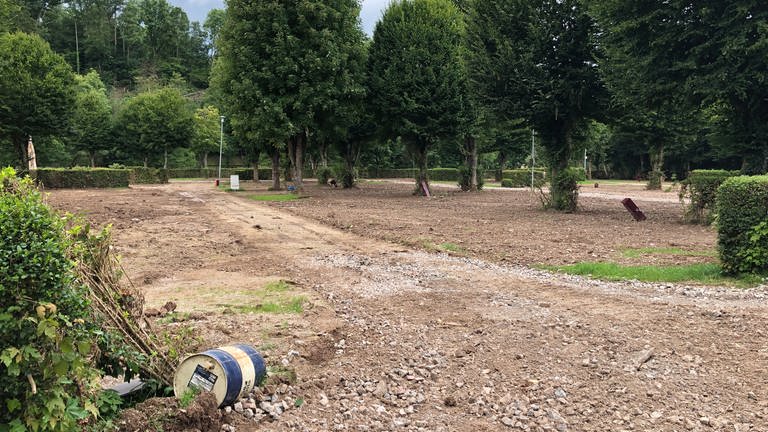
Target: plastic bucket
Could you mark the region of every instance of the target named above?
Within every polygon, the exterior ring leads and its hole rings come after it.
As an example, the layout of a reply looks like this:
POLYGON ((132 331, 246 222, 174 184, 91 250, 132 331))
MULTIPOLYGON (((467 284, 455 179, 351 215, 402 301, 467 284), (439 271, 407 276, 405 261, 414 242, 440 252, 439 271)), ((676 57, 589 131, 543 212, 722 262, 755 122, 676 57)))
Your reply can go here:
POLYGON ((233 404, 246 395, 262 380, 266 373, 265 362, 259 353, 251 346, 240 344, 221 347, 187 357, 177 368, 174 378, 174 393, 178 397, 184 394, 188 388, 195 388, 199 390, 213 393, 221 407, 233 404))

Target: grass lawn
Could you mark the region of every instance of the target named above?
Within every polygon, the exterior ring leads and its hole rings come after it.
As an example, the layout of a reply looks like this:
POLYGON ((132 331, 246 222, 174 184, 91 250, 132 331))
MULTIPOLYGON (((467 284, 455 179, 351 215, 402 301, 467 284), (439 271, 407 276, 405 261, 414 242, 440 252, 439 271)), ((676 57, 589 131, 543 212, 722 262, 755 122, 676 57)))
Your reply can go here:
POLYGON ((647 255, 667 255, 690 256, 713 257, 717 256, 717 251, 692 251, 674 247, 664 248, 649 247, 647 248, 630 248, 622 250, 622 256, 629 258, 635 258, 647 255))

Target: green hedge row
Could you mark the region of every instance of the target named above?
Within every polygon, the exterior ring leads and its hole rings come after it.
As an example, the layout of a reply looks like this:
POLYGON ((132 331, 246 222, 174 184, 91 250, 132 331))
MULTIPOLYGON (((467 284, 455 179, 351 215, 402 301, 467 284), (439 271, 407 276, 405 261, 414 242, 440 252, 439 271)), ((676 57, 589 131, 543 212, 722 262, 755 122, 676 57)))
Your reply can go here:
MULTIPOLYGON (((216 178, 218 174, 218 168, 190 168, 188 169, 169 169, 168 174, 170 178, 216 178)), ((221 173, 222 178, 227 179, 231 175, 239 175, 240 180, 253 180, 253 168, 222 168, 221 173)), ((258 172, 261 178, 261 168, 258 172)))
MULTIPOLYGON (((530 187, 531 183, 531 170, 525 169, 514 169, 512 170, 506 170, 502 171, 503 178, 502 179, 502 187, 530 187)), ((544 184, 546 180, 546 171, 542 170, 534 170, 534 178, 535 186, 540 186, 544 184)))
POLYGON ((741 176, 728 178, 721 184, 716 193, 716 203, 718 238, 718 250, 724 271, 728 273, 753 273, 764 274, 768 273, 768 176, 741 176))
POLYGON ((686 179, 682 182, 679 197, 683 204, 688 199, 688 203, 685 207, 685 219, 691 222, 700 223, 710 223, 713 218, 713 211, 715 207, 716 194, 719 187, 726 179, 740 175, 738 171, 716 170, 693 170, 686 179))
POLYGON ((71 169, 51 168, 39 168, 39 169, 31 171, 30 176, 38 183, 47 188, 105 188, 128 187, 132 170, 126 169, 94 168, 75 168, 71 169))
POLYGON ((135 167, 127 167, 131 171, 129 179, 130 184, 164 184, 169 182, 169 173, 167 169, 157 168, 135 167))

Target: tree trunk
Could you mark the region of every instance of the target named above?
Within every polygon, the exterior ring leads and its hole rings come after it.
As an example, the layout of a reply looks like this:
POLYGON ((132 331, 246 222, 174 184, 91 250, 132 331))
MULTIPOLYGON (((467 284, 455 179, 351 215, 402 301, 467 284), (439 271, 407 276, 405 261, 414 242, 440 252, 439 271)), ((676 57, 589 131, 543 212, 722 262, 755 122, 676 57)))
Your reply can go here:
POLYGON ((340 180, 344 189, 354 187, 356 180, 355 169, 359 158, 360 146, 349 142, 346 146, 346 150, 344 156, 344 170, 340 180))
POLYGON ((273 148, 271 149, 272 169, 272 190, 280 190, 280 153, 279 149, 273 148))
POLYGON ((148 166, 148 157, 145 156, 143 162, 144 168, 147 168, 148 166))
POLYGON ((167 149, 168 148, 164 149, 164 157, 163 168, 166 169, 167 169, 168 159, 168 154, 167 149))
POLYGON ((550 207, 556 210, 567 212, 575 212, 577 209, 577 190, 578 184, 570 180, 561 179, 561 174, 567 169, 572 150, 572 143, 570 129, 565 127, 556 135, 551 138, 559 142, 551 143, 553 151, 550 151, 551 168, 550 191, 550 207))
POLYGON ((503 171, 506 165, 508 158, 508 154, 502 150, 498 152, 497 158, 498 168, 495 174, 495 180, 499 182, 503 180, 503 171))
POLYGON ((255 154, 252 160, 253 178, 254 183, 258 183, 259 179, 259 167, 260 151, 255 151, 255 154))
POLYGON ((647 189, 652 190, 659 190, 662 188, 663 176, 664 148, 663 143, 654 148, 652 147, 649 153, 649 158, 651 166, 651 171, 648 175, 648 180, 647 189))
POLYGON ((468 167, 470 171, 470 178, 469 191, 478 191, 479 187, 478 176, 478 150, 475 137, 469 135, 466 139, 468 150, 468 167))
POLYGON ((207 169, 208 167, 208 153, 209 152, 205 151, 202 156, 203 168, 207 169))
POLYGON ((415 178, 416 184, 414 194, 420 196, 426 196, 431 195, 430 191, 427 166, 427 145, 419 145, 417 149, 414 152, 414 160, 417 170, 415 178))
POLYGON ((288 154, 292 171, 292 179, 298 192, 303 192, 304 188, 302 176, 303 158, 305 140, 306 134, 302 132, 295 135, 288 140, 288 154))
POLYGON ((17 134, 12 136, 13 145, 21 162, 22 170, 27 170, 29 159, 27 151, 27 140, 25 135, 21 134, 17 134))
POLYGON ((90 151, 89 154, 90 164, 92 168, 94 168, 96 167, 95 162, 95 153, 94 151, 90 151))

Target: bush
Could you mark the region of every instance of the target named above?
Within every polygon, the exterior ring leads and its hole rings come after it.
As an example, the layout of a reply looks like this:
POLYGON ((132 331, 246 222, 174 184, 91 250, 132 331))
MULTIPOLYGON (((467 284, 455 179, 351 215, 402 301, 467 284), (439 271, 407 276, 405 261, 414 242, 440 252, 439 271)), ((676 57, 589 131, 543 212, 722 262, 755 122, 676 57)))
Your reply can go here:
POLYGON ((71 169, 51 168, 40 168, 31 172, 31 176, 40 184, 47 188, 105 188, 128 187, 131 170, 123 169, 97 168, 75 168, 71 169))
POLYGON ((72 245, 64 220, 43 203, 41 195, 30 179, 17 180, 12 169, 5 169, 0 174, 0 287, 0 339, 3 343, 0 358, 0 430, 70 431, 83 429, 78 422, 97 414, 96 393, 100 389, 98 371, 89 365, 95 333, 89 326, 88 289, 78 282, 74 270, 75 263, 68 257, 68 250, 72 245))
POLYGON ((129 184, 166 184, 169 180, 168 169, 149 168, 141 167, 130 167, 131 172, 129 179, 129 184))
POLYGON ((768 176, 740 176, 730 178, 724 181, 717 190, 716 197, 716 217, 718 233, 718 248, 721 261, 725 272, 733 274, 738 273, 750 273, 765 274, 768 270, 768 233, 766 227, 766 220, 768 216, 768 176))
POLYGON ((713 170, 694 170, 689 174, 688 178, 681 183, 681 188, 679 194, 680 200, 685 206, 685 212, 684 217, 687 221, 695 223, 711 223, 715 206, 715 200, 718 187, 727 179, 738 175, 739 171, 713 170), (686 198, 690 202, 685 205, 686 198))
POLYGON ((546 208, 552 208, 556 210, 567 212, 574 212, 577 210, 578 198, 578 185, 579 173, 577 169, 568 168, 558 173, 552 180, 550 187, 550 196, 548 200, 543 203, 546 208))
MULTIPOLYGON (((461 167, 458 171, 458 184, 463 191, 467 191, 470 190, 470 181, 471 171, 466 167, 461 167)), ((477 174, 477 183, 478 190, 482 190, 484 183, 484 171, 478 167, 477 174)))
POLYGON ((578 182, 586 181, 587 179, 586 170, 582 167, 577 167, 573 168, 568 168, 571 170, 575 173, 578 182))
MULTIPOLYGON (((502 181, 502 187, 531 187, 531 170, 521 169, 515 169, 513 170, 504 170, 502 173, 503 176, 502 181), (504 179, 509 180, 505 185, 504 179)), ((546 180, 546 171, 534 169, 534 187, 540 187, 544 185, 546 180)))
POLYGON ((329 167, 320 167, 317 171, 317 181, 319 185, 327 185, 329 180, 333 177, 333 170, 329 167))
POLYGON ((664 179, 664 173, 661 171, 650 171, 648 174, 648 183, 646 187, 649 190, 657 190, 661 189, 662 183, 664 179))

